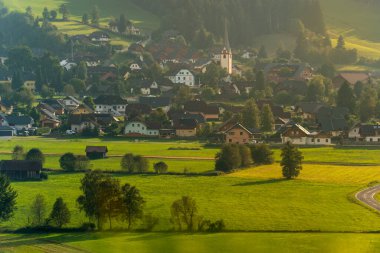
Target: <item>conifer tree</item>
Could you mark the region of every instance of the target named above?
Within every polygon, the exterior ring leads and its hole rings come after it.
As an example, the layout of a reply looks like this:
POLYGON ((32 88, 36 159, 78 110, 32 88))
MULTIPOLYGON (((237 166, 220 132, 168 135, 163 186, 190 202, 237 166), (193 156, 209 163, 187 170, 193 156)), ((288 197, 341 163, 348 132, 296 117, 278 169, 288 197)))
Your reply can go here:
POLYGON ((299 174, 302 169, 302 162, 303 158, 302 154, 298 149, 298 148, 289 142, 288 141, 282 149, 281 157, 282 157, 281 165, 282 167, 282 171, 283 177, 287 178, 285 179, 290 179, 298 177, 299 174))
POLYGON ((262 130, 268 132, 269 132, 273 131, 274 127, 274 117, 271 108, 268 104, 265 104, 263 107, 261 120, 262 122, 262 130))

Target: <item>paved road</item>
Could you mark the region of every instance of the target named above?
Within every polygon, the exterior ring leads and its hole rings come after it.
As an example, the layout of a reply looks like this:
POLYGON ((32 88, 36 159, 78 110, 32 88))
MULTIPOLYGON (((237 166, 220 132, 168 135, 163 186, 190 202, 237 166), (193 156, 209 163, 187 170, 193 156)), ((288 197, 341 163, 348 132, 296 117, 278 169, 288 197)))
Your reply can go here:
POLYGON ((371 207, 376 210, 380 211, 380 202, 375 199, 374 196, 378 193, 380 192, 380 185, 376 185, 378 186, 371 187, 359 192, 355 195, 356 199, 371 207))

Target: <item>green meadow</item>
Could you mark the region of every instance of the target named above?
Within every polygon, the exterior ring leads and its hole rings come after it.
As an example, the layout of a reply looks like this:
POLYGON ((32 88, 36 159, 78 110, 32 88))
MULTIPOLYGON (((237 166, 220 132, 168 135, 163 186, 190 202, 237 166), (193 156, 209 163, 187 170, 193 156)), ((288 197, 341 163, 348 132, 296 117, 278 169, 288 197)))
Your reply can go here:
POLYGON ((116 233, 95 233, 93 234, 60 234, 33 236, 17 235, 0 235, 0 251, 13 253, 24 252, 91 252, 100 253, 112 251, 113 252, 123 252, 146 253, 151 252, 180 253, 207 253, 211 252, 220 253, 240 252, 245 253, 271 253, 275 252, 292 253, 313 253, 317 252, 330 253, 359 253, 361 252, 372 253, 380 251, 380 235, 374 234, 335 234, 313 233, 238 233, 204 234, 197 235, 185 234, 156 233, 142 234, 116 233))
MULTIPOLYGON (((203 176, 139 175, 117 176, 122 183, 129 183, 138 187, 146 201, 145 213, 151 213, 161 219, 156 231, 167 231, 171 229, 169 208, 172 202, 182 196, 189 195, 195 198, 198 204, 200 213, 210 220, 224 219, 227 229, 233 231, 303 231, 348 232, 378 231, 380 227, 380 218, 378 214, 350 201, 352 194, 365 186, 370 182, 380 180, 380 167, 375 167, 368 166, 358 167, 326 165, 305 165, 300 177, 296 180, 287 181, 282 179, 280 165, 276 165, 256 167, 224 176, 213 177, 203 176)), ((75 200, 80 194, 79 185, 83 174, 75 174, 55 173, 50 175, 48 181, 34 182, 14 182, 13 187, 18 191, 17 210, 14 218, 1 225, 6 228, 14 229, 27 225, 29 207, 35 195, 39 193, 43 194, 46 198, 48 206, 52 206, 55 199, 61 196, 66 200, 72 213, 72 220, 69 226, 78 226, 83 222, 87 221, 86 217, 78 211, 75 200)), ((122 228, 123 224, 113 225, 122 228)))

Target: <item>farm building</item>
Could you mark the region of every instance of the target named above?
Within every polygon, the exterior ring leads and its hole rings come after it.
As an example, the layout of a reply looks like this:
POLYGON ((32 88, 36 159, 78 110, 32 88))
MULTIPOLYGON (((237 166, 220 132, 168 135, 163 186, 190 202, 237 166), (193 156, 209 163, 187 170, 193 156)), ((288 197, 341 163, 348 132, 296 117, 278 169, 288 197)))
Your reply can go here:
POLYGON ((107 157, 108 149, 106 146, 87 146, 85 152, 86 150, 86 156, 90 159, 100 159, 105 158, 107 157))
POLYGON ((0 162, 0 174, 3 174, 13 180, 32 180, 39 179, 41 178, 42 164, 41 162, 37 161, 12 160, 4 160, 0 162))

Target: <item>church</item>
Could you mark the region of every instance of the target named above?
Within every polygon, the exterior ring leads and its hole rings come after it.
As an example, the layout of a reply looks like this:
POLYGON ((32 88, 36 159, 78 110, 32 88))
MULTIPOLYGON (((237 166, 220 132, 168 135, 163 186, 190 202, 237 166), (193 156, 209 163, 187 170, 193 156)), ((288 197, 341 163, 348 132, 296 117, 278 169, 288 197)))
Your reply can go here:
POLYGON ((227 72, 230 76, 233 72, 233 65, 232 63, 233 59, 232 54, 232 50, 230 46, 229 37, 228 33, 227 22, 225 22, 225 27, 224 46, 220 56, 220 65, 224 70, 225 68, 227 72))

